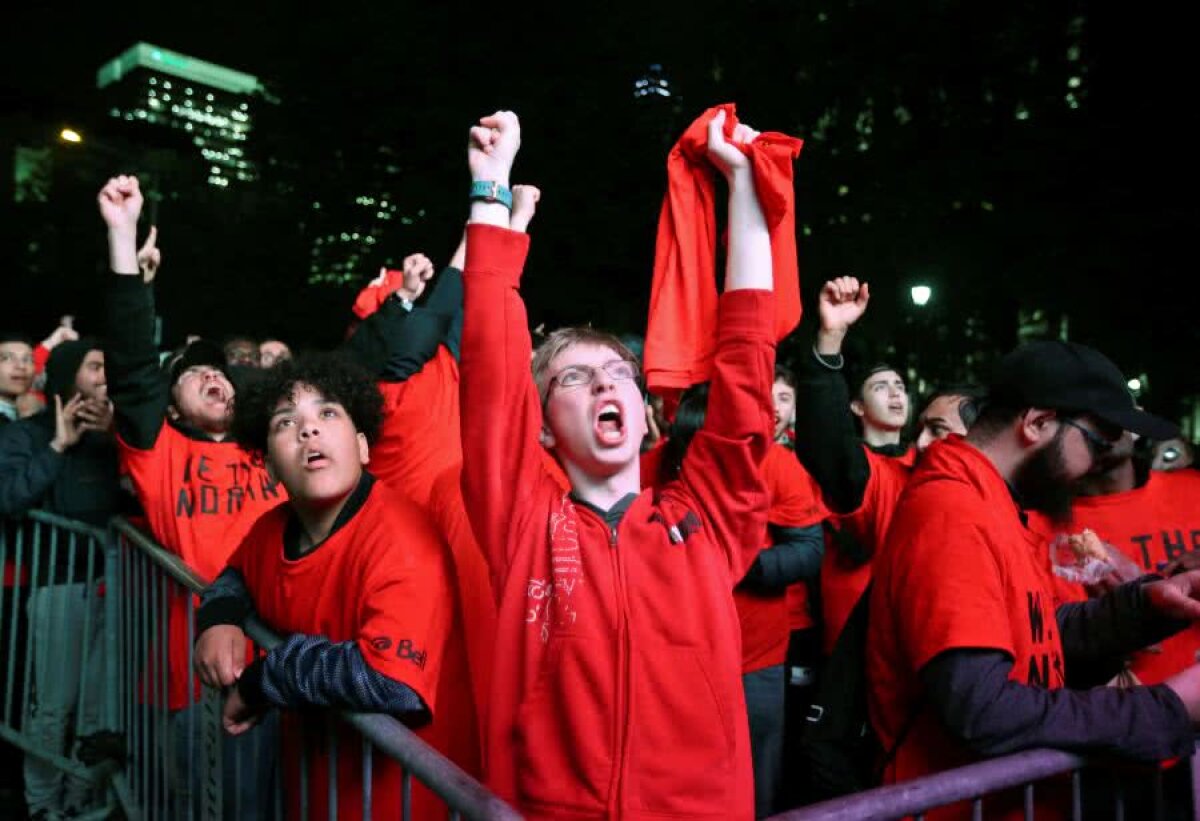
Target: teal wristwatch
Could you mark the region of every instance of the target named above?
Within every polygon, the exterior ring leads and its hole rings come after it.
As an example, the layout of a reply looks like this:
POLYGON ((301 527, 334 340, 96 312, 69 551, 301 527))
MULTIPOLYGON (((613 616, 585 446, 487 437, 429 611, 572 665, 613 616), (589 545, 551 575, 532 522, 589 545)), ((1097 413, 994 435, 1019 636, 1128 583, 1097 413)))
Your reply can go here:
POLYGON ((474 181, 471 186, 468 199, 499 203, 511 211, 513 206, 513 197, 510 189, 498 183, 489 181, 474 181))

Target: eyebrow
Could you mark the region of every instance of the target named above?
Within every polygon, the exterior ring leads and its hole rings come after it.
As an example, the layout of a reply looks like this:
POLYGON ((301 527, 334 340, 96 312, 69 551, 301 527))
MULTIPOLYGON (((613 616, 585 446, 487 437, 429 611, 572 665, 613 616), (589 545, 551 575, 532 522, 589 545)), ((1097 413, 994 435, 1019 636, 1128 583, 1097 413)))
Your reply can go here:
POLYGON ((922 425, 928 425, 937 424, 948 425, 948 421, 944 418, 939 416, 935 416, 931 417, 925 417, 922 421, 922 425))

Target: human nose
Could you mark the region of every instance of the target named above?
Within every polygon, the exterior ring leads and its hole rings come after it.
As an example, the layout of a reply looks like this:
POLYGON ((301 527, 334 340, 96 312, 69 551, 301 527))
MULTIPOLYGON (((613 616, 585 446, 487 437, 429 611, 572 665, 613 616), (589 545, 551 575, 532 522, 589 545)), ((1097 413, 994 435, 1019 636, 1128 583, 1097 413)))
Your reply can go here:
POLYGON ((616 380, 603 368, 596 368, 592 374, 592 387, 593 393, 601 393, 605 391, 614 389, 616 380))

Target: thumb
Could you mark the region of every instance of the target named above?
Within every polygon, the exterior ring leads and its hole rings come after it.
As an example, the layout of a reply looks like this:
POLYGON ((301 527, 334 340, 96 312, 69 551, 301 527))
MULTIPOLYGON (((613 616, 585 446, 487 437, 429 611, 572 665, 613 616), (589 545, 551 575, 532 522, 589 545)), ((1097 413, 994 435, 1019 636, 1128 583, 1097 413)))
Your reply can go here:
POLYGON ((720 145, 725 143, 725 140, 723 131, 726 118, 726 113, 724 109, 720 109, 714 117, 710 121, 708 127, 708 141, 710 145, 720 145))
POLYGON ((856 302, 859 306, 866 306, 870 298, 869 287, 868 283, 863 283, 860 289, 856 302))

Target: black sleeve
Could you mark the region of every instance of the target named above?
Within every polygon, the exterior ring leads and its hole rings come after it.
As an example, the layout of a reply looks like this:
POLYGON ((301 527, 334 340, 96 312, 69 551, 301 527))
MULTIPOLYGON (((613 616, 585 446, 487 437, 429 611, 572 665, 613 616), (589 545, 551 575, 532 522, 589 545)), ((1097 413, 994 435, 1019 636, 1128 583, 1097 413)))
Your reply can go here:
POLYGON ((462 274, 457 268, 446 268, 438 275, 425 302, 407 309, 402 301, 393 297, 386 300, 380 309, 359 324, 345 344, 345 349, 377 379, 394 382, 403 381, 419 371, 435 354, 439 345, 446 345, 456 357, 461 330, 462 274))
POLYGON ((231 567, 226 567, 218 576, 201 594, 200 606, 196 615, 196 639, 210 627, 221 625, 231 625, 242 626, 247 618, 254 612, 254 604, 241 572, 231 567))
POLYGON ((1065 604, 1057 608, 1056 613, 1070 686, 1090 686, 1108 681, 1120 671, 1126 656, 1171 636, 1187 627, 1189 623, 1165 618, 1147 606, 1143 586, 1160 578, 1150 575, 1122 585, 1104 596, 1082 602, 1065 604))
POLYGON ((39 505, 61 472, 66 458, 49 446, 50 438, 30 421, 23 421, 0 427, 0 516, 16 516, 39 505))
POLYGON ((817 578, 824 554, 824 537, 822 525, 818 524, 806 527, 794 527, 770 526, 773 544, 759 553, 742 582, 742 586, 751 591, 766 594, 778 594, 795 582, 817 578))
POLYGON ((248 667, 238 681, 239 691, 249 706, 263 707, 268 704, 286 708, 309 706, 332 707, 362 712, 386 713, 395 716, 411 726, 424 725, 430 718, 430 712, 419 695, 410 687, 369 667, 354 641, 334 643, 320 636, 295 634, 248 667))
POLYGON ((124 441, 133 448, 148 449, 152 447, 164 422, 169 399, 169 387, 161 374, 158 355, 154 342, 155 311, 152 287, 144 284, 140 276, 112 274, 108 290, 105 335, 105 365, 109 396, 113 403, 117 430, 124 441))
POLYGON ((848 513, 860 508, 870 476, 870 466, 866 456, 849 407, 851 398, 841 368, 831 368, 811 350, 801 360, 797 373, 795 439, 795 451, 799 460, 821 489, 827 506, 836 513, 848 513))
POLYGON ((927 690, 927 699, 949 732, 978 754, 990 757, 1043 746, 1077 752, 1106 753, 1147 762, 1191 755, 1194 748, 1193 731, 1186 707, 1176 694, 1164 685, 1130 688, 1098 687, 1086 690, 1059 689, 1048 690, 1009 680, 1013 659, 997 650, 951 650, 936 657, 921 670, 921 680, 927 690))

